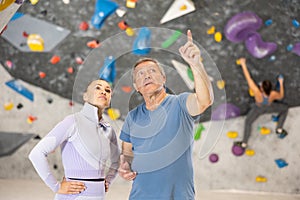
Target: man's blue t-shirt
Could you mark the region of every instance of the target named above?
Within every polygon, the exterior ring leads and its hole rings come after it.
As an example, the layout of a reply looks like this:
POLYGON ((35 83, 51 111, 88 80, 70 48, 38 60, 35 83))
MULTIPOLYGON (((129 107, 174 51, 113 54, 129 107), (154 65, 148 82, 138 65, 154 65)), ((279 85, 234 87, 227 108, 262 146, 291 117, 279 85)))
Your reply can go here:
POLYGON ((179 95, 168 95, 156 110, 152 111, 146 109, 145 102, 128 113, 121 131, 120 140, 131 143, 134 156, 132 164, 132 170, 138 173, 137 177, 134 179, 130 196, 130 200, 190 200, 194 199, 194 183, 193 176, 192 155, 193 133, 194 121, 199 117, 193 117, 187 112, 186 103, 187 98, 190 93, 183 93, 179 95))

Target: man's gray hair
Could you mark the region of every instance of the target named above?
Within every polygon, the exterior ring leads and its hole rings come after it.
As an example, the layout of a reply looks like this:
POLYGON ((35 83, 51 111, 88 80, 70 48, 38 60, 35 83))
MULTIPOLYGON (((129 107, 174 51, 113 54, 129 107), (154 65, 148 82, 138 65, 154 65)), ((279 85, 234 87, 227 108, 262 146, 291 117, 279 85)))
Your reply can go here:
POLYGON ((145 62, 149 61, 154 63, 157 64, 158 67, 162 75, 165 77, 165 72, 163 68, 157 60, 152 58, 142 58, 138 60, 134 65, 131 72, 133 82, 135 82, 134 75, 134 69, 140 64, 144 62, 145 62))

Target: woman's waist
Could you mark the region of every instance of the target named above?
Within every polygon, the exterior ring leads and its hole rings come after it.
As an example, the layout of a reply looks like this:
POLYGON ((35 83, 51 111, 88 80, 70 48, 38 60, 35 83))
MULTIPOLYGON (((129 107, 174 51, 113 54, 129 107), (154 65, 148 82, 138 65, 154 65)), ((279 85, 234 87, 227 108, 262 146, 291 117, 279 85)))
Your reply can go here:
POLYGON ((85 179, 100 179, 105 177, 104 172, 104 170, 96 170, 78 169, 65 169, 65 176, 70 178, 85 179))

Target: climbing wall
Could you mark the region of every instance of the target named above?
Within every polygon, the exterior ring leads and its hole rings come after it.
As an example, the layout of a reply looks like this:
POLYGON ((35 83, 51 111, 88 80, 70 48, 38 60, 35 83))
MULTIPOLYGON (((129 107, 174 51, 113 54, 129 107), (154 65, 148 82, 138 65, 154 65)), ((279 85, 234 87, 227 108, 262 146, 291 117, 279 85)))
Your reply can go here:
POLYGON ((274 132, 276 122, 272 121, 272 116, 277 113, 262 115, 253 123, 251 137, 250 137, 247 150, 241 155, 237 155, 233 153, 232 149, 234 141, 241 141, 243 134, 243 130, 245 117, 234 118, 226 121, 222 130, 219 138, 213 149, 204 156, 200 156, 201 154, 203 145, 209 141, 210 134, 214 134, 211 131, 216 124, 214 121, 203 123, 205 130, 202 131, 200 140, 195 141, 194 155, 196 180, 196 187, 204 189, 223 190, 232 190, 241 191, 285 193, 298 194, 300 190, 300 176, 297 169, 300 164, 300 156, 298 144, 299 138, 297 131, 300 127, 298 121, 300 109, 297 107, 289 110, 288 116, 286 120, 285 127, 289 132, 288 136, 281 138, 274 132))

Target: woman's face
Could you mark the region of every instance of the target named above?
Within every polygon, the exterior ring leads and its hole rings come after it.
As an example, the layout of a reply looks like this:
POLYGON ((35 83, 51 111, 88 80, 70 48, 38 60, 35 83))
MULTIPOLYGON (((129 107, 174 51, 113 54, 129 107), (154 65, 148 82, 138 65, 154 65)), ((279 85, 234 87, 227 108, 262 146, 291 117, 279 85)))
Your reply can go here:
POLYGON ((89 103, 101 109, 103 109, 109 107, 110 101, 111 100, 112 90, 110 86, 106 81, 102 80, 96 80, 92 82, 91 82, 83 96, 84 101, 89 103))

